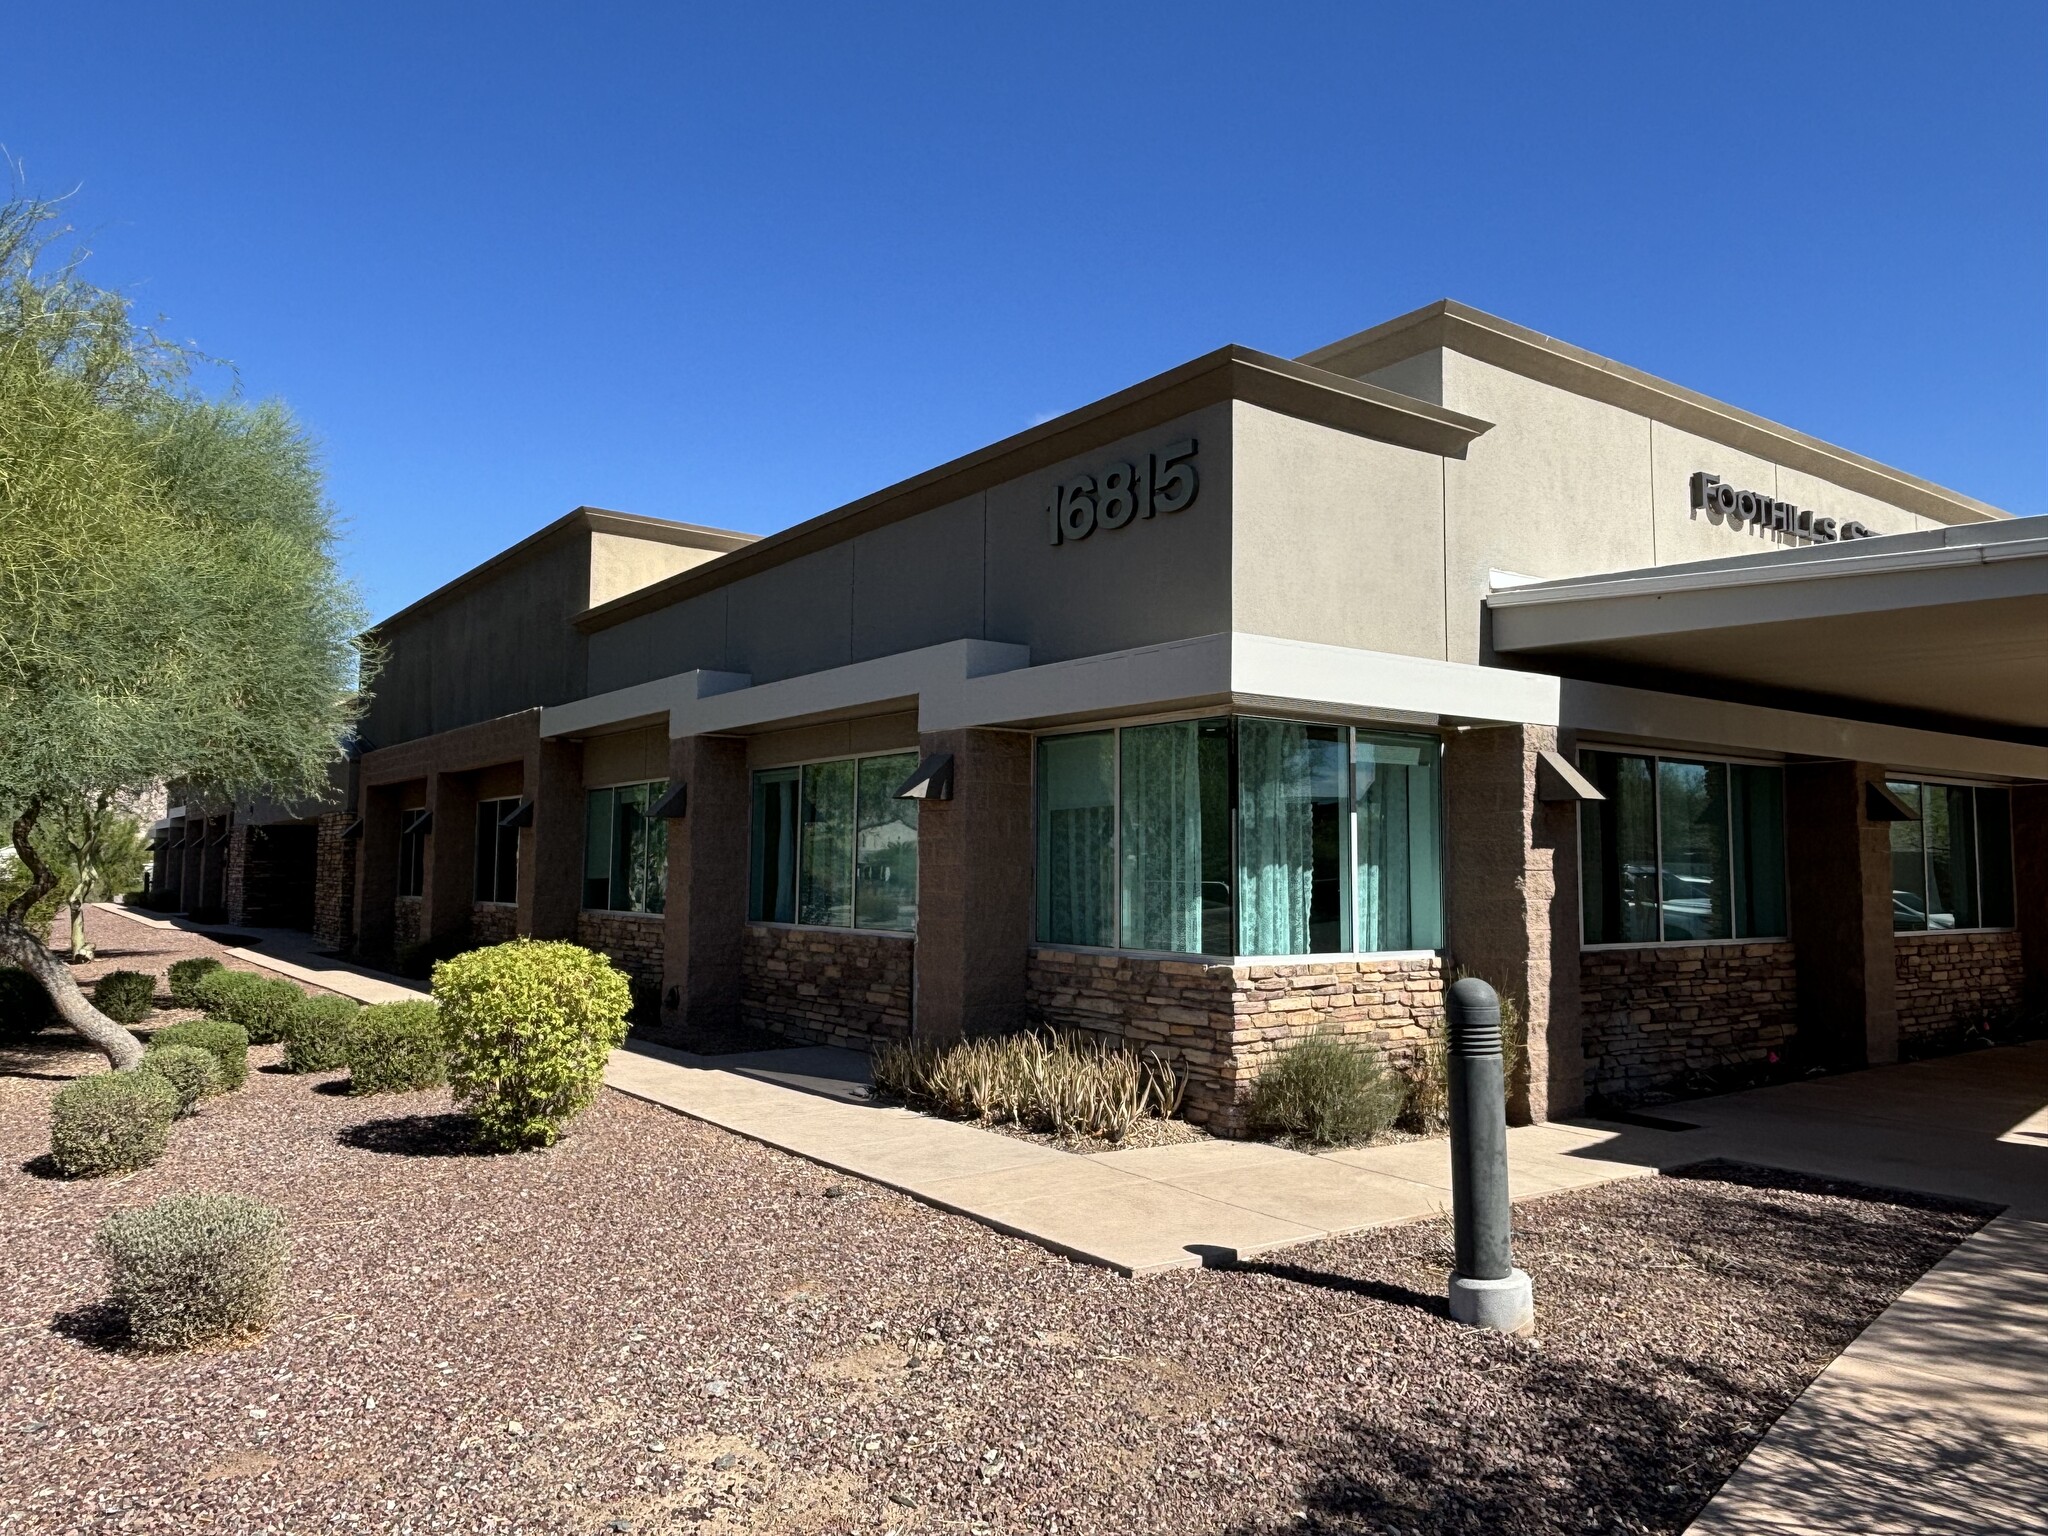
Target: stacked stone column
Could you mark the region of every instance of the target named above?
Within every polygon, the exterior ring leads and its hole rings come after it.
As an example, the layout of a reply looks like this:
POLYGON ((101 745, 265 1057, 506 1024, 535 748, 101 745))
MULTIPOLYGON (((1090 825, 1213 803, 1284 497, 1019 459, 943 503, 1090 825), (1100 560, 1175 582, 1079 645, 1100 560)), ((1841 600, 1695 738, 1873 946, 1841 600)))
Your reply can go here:
POLYGON ((1526 1104, 1511 1103, 1509 1111, 1539 1120, 1571 1114, 1583 1106, 1585 1092, 1579 992, 1578 841, 1575 802, 1544 802, 1537 797, 1537 754, 1547 748, 1571 757, 1576 748, 1570 737, 1548 727, 1508 726, 1465 729, 1448 739, 1444 761, 1444 814, 1448 837, 1444 875, 1447 942, 1454 967, 1479 976, 1526 1009, 1529 1061, 1526 1104))
POLYGON ((1027 973, 1033 922, 1033 870, 1030 736, 1020 732, 958 730, 923 734, 920 751, 953 755, 953 794, 951 800, 927 800, 920 805, 918 925, 915 948, 914 1031, 919 1038, 940 1039, 1011 1031, 1026 1023, 1027 973))
POLYGON ((742 988, 750 806, 746 743, 737 737, 682 737, 671 741, 670 779, 687 787, 686 815, 667 824, 667 889, 663 926, 663 1021, 670 1027, 725 1027, 738 1020, 742 988))

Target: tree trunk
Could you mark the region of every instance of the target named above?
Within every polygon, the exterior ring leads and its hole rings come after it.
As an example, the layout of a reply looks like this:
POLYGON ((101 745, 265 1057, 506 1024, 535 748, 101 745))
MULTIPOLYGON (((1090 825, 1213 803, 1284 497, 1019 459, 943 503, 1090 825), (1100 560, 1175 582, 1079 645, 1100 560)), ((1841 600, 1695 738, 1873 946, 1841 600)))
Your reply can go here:
POLYGON ((131 1068, 142 1059, 142 1045, 132 1033, 95 1009, 79 988, 68 967, 13 916, 0 913, 0 960, 16 965, 39 981, 49 993, 61 1021, 107 1057, 115 1069, 131 1068))
POLYGON ((95 949, 87 935, 83 917, 83 903, 76 901, 69 904, 70 920, 70 960, 73 964, 88 962, 95 958, 95 949))

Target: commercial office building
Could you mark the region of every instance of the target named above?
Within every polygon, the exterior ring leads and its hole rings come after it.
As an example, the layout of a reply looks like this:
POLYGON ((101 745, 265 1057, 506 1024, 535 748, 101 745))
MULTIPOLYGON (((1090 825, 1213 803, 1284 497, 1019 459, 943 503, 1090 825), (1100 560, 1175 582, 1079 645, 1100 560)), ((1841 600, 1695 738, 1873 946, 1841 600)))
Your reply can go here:
POLYGON ((1458 305, 1435 305, 1292 362, 1231 347, 769 538, 578 512, 380 626, 391 659, 366 728, 356 817, 328 833, 335 871, 353 870, 353 941, 368 950, 526 932, 600 944, 657 988, 670 1020, 749 1018, 818 1040, 1072 1023, 1179 1052, 1195 1073, 1194 1111, 1218 1124, 1275 1048, 1328 1025, 1404 1052, 1421 1040, 1452 967, 1475 969, 1528 1003, 1537 1113, 1672 1088, 1711 1068, 1801 1053, 1836 1062, 1884 1060, 2042 992, 2048 958, 2048 537, 1983 504, 1458 305))

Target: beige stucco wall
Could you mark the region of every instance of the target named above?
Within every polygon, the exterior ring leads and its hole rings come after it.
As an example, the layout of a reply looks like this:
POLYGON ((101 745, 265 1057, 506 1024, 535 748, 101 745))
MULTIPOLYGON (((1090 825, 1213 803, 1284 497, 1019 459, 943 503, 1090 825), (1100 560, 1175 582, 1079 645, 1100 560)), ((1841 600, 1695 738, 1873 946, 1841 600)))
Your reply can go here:
POLYGON ((652 540, 593 530, 590 535, 588 593, 588 605, 593 607, 678 572, 695 567, 718 557, 723 551, 657 542, 652 540))
POLYGON ((669 742, 665 726, 652 726, 587 738, 583 748, 582 781, 586 789, 666 780, 668 776, 669 742))
POLYGON ((918 750, 919 740, 915 710, 819 724, 760 734, 748 739, 748 768, 759 769, 865 754, 918 750))

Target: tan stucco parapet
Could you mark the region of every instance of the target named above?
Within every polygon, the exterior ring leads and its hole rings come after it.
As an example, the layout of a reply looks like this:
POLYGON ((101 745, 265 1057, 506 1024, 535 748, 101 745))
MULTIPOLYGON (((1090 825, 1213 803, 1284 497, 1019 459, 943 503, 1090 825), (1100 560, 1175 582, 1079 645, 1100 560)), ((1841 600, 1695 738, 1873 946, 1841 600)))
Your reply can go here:
POLYGON ((575 622, 586 632, 605 628, 868 531, 919 514, 1209 405, 1235 399, 1352 434, 1434 454, 1462 458, 1468 444, 1493 424, 1394 391, 1247 348, 1231 344, 1143 382, 707 562, 585 611, 575 622))
POLYGON ((378 622, 372 634, 409 621, 462 594, 487 583, 508 566, 559 541, 566 534, 613 534, 643 541, 724 552, 742 548, 756 541, 758 535, 579 505, 575 509, 378 622))
POLYGON ((1365 375, 1435 348, 1444 348, 1552 386, 1606 403, 1854 490, 1949 525, 2009 517, 2008 512, 1634 368, 1446 298, 1307 353, 1298 361, 1349 375, 1365 375))

